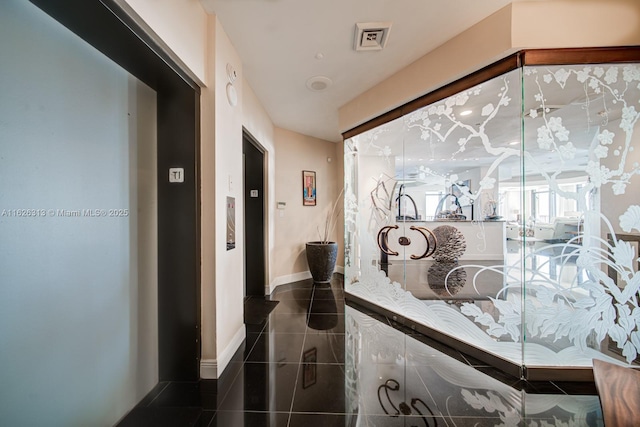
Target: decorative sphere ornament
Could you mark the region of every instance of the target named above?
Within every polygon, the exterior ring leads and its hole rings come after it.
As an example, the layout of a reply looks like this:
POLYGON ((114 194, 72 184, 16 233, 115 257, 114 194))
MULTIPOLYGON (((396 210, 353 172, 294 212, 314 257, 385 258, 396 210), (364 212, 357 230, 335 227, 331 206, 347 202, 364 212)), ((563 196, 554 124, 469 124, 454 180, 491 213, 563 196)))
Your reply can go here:
POLYGON ((465 285, 467 278, 467 273, 464 268, 456 268, 460 265, 456 262, 434 262, 429 268, 427 274, 427 279, 429 287, 436 295, 444 297, 456 295, 465 285))
MULTIPOLYGON (((466 242, 463 234, 455 227, 447 225, 443 225, 435 228, 432 231, 436 237, 437 242, 436 249, 432 256, 434 260, 441 262, 456 262, 459 257, 463 255, 466 249, 466 242)), ((430 244, 435 243, 430 236, 429 241, 430 244)))

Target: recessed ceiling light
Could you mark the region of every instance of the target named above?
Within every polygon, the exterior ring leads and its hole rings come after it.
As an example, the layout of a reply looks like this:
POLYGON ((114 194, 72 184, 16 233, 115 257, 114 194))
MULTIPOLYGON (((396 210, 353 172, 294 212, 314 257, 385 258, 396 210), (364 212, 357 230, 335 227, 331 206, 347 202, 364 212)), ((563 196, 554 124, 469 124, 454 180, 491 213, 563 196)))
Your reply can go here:
POLYGON ((307 88, 311 90, 316 92, 326 90, 332 83, 331 79, 327 77, 323 76, 315 76, 308 79, 306 83, 307 88))
POLYGON ((471 114, 472 112, 472 110, 465 110, 461 112, 460 111, 460 116, 466 116, 471 114))

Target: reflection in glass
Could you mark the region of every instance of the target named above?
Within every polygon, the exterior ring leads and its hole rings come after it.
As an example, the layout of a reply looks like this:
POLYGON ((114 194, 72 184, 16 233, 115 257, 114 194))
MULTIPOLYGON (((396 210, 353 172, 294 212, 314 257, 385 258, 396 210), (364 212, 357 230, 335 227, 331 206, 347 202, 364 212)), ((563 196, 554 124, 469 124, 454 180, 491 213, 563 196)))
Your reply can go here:
POLYGON ((446 354, 348 306, 346 310, 346 339, 354 353, 345 366, 347 391, 347 408, 354 412, 352 425, 464 425, 471 420, 474 425, 602 425, 598 396, 586 395, 532 394, 512 387, 446 354))
POLYGON ((520 365, 531 367, 577 366, 590 368, 593 357, 617 363, 635 363, 640 349, 640 276, 637 263, 638 249, 632 242, 640 237, 640 151, 638 147, 640 72, 639 64, 602 64, 597 66, 577 65, 522 67, 350 138, 345 144, 347 245, 350 249, 345 264, 345 289, 354 295, 520 365), (430 260, 412 260, 409 255, 423 252, 417 239, 383 260, 374 241, 377 231, 387 226, 389 243, 409 235, 410 226, 420 226, 434 231, 448 226, 458 230, 465 245, 448 245, 446 237, 437 237, 439 247, 430 260), (399 215, 388 215, 385 195, 396 201, 397 188, 415 201, 418 212, 414 214, 397 204, 399 215), (445 268, 432 260, 460 263, 448 273, 447 284, 438 289, 445 268), (437 195, 441 203, 433 209, 437 195))
POLYGON ((439 296, 446 297, 455 295, 464 287, 467 281, 467 271, 456 262, 435 262, 428 268, 427 277, 429 287, 433 292, 439 296))

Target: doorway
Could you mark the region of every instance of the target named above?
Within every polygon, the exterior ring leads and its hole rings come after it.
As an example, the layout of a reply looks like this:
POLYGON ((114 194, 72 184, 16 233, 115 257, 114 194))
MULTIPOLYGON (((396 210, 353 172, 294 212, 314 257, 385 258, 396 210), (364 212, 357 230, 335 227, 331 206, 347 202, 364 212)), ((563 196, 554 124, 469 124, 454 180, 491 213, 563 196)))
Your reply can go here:
POLYGON ((244 275, 245 281, 244 285, 245 297, 254 296, 264 296, 266 280, 265 231, 265 186, 264 171, 265 151, 248 131, 243 128, 244 210, 245 225, 244 236, 244 275))
MULTIPOLYGON (((200 339, 200 243, 199 180, 200 88, 188 74, 165 52, 155 46, 145 31, 113 0, 63 0, 52 2, 45 0, 29 0, 36 6, 92 47, 90 56, 113 62, 156 93, 156 106, 151 113, 140 102, 134 110, 141 109, 148 114, 154 114, 156 126, 152 130, 157 137, 155 171, 146 166, 140 172, 146 182, 156 182, 156 190, 145 193, 157 193, 157 225, 145 219, 140 225, 157 234, 157 318, 158 377, 160 381, 176 381, 195 380, 199 378, 200 339), (182 178, 170 183, 169 173, 172 168, 180 170, 182 178)), ((113 182, 114 169, 99 175, 93 169, 90 175, 99 182, 90 187, 95 194, 102 194, 98 184, 113 182)), ((130 117, 126 111, 115 111, 112 115, 96 114, 99 123, 108 123, 109 117, 130 117)), ((101 158, 84 144, 81 152, 90 158, 101 158)), ((99 135, 101 127, 96 126, 88 129, 99 135)), ((122 225, 127 217, 113 217, 122 225)), ((99 106, 106 102, 99 97, 95 97, 99 106)), ((103 89, 103 93, 109 93, 111 100, 114 91, 103 89)), ((64 36, 67 44, 76 37, 64 36)), ((113 234, 108 234, 109 238, 95 241, 111 241, 113 234)), ((131 127, 132 136, 141 131, 131 127)), ((92 134, 84 140, 97 140, 92 134)), ((127 102, 132 103, 134 98, 127 95, 127 102)), ((107 204, 106 209, 121 207, 107 204)), ((69 168, 77 174, 77 165, 69 168)), ((79 60, 80 64, 88 65, 87 60, 79 60)), ((106 214, 119 215, 118 210, 106 214)), ((82 113, 87 113, 88 108, 81 108, 82 113)), ((124 129, 113 125, 110 129, 124 129)), ((124 182, 121 188, 130 188, 124 182)), ((49 82, 51 78, 37 80, 49 82)), ((88 88, 97 83, 87 83, 88 88)), ((14 4, 25 3, 14 0, 14 4)))

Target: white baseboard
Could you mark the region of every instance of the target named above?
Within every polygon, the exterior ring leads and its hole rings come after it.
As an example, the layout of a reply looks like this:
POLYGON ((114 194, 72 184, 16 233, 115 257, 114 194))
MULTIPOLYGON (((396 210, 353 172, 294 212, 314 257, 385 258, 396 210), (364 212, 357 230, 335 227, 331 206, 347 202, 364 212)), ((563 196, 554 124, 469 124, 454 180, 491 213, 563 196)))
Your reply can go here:
POLYGON ((267 294, 271 294, 276 288, 278 286, 308 279, 312 277, 310 271, 303 271, 305 272, 300 272, 288 275, 280 276, 276 277, 271 283, 269 287, 267 294))
MULTIPOLYGON (((278 276, 271 282, 270 286, 265 288, 265 295, 270 295, 278 286, 288 284, 299 281, 310 279, 312 278, 310 271, 301 272, 288 275, 278 276)), ((336 266, 335 273, 338 273, 344 275, 344 266, 336 266)))
POLYGON ((218 379, 231 360, 231 359, 246 337, 246 329, 244 325, 234 334, 234 336, 229 344, 219 355, 217 359, 201 359, 200 364, 200 378, 205 379, 218 379))
POLYGON ((200 359, 200 379, 217 379, 218 375, 216 359, 200 359))

